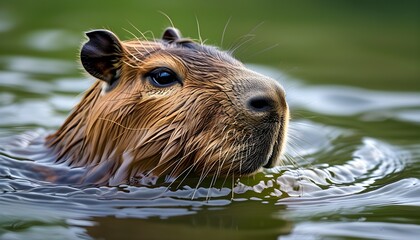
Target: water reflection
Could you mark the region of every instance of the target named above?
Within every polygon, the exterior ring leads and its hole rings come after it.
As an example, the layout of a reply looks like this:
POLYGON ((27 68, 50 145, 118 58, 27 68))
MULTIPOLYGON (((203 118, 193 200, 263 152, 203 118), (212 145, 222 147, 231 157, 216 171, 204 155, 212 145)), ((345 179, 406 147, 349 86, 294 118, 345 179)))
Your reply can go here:
POLYGON ((251 202, 240 202, 232 205, 227 208, 219 208, 207 207, 200 210, 200 214, 195 214, 190 216, 182 215, 163 220, 157 218, 153 218, 145 220, 141 219, 132 219, 126 221, 113 217, 95 219, 102 227, 93 226, 87 228, 90 235, 99 238, 109 236, 116 238, 121 237, 125 239, 135 238, 133 234, 137 237, 141 236, 145 239, 173 239, 175 231, 185 239, 199 239, 211 235, 216 238, 225 239, 274 239, 278 236, 290 233, 292 226, 291 222, 283 219, 267 219, 266 216, 271 214, 280 208, 269 205, 265 205, 255 209, 256 205, 251 202), (122 227, 119 231, 115 231, 115 223, 122 227), (140 225, 142 230, 138 231, 140 225))
POLYGON ((311 222, 303 223, 296 226, 292 235, 282 237, 280 238, 288 240, 293 239, 319 239, 320 237, 335 238, 341 236, 338 238, 344 238, 377 239, 390 239, 388 240, 401 239, 414 240, 418 238, 414 237, 420 232, 420 226, 413 224, 401 224, 377 222, 364 222, 362 218, 358 221, 348 222, 321 222, 323 223, 311 222))
POLYGON ((33 32, 29 33, 24 40, 26 44, 25 45, 30 49, 35 49, 41 51, 54 51, 69 48, 73 49, 77 49, 80 41, 80 36, 78 35, 72 34, 66 31, 59 29, 50 29, 46 30, 40 30, 33 32))
POLYGON ((2 32, 6 32, 14 28, 16 22, 12 16, 11 16, 9 12, 2 10, 0 10, 0 33, 2 32))
POLYGON ((297 93, 293 98, 292 102, 298 107, 305 108, 309 110, 320 114, 338 116, 351 116, 362 115, 362 119, 381 120, 388 118, 396 118, 403 120, 400 116, 402 112, 405 116, 409 116, 404 119, 420 123, 420 118, 417 118, 418 110, 420 103, 420 94, 417 92, 397 92, 375 91, 351 87, 337 86, 306 86, 293 91, 297 93), (414 108, 412 112, 409 108, 414 108), (302 95, 306 97, 298 97, 302 95), (414 114, 413 117, 409 115, 414 114))
POLYGON ((63 76, 67 74, 74 73, 78 66, 72 61, 63 60, 55 59, 50 59, 33 57, 23 56, 9 56, 5 57, 3 55, 0 59, 0 64, 4 67, 1 67, 10 71, 21 73, 42 74, 55 74, 63 76))

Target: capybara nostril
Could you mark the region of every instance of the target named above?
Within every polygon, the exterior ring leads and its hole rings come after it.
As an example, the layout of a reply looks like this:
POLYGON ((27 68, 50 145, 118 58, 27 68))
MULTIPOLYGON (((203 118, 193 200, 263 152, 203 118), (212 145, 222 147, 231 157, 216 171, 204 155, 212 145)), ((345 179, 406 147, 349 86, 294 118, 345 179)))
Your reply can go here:
POLYGON ((249 110, 256 112, 262 112, 260 113, 266 112, 270 112, 274 111, 276 106, 275 102, 271 97, 267 96, 253 96, 247 100, 247 106, 249 110))

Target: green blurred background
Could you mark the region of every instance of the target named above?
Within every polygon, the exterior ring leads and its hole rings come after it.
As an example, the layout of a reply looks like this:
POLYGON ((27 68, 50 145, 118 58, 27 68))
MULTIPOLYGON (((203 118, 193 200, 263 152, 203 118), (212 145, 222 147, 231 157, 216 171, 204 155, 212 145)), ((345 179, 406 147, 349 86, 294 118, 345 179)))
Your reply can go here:
POLYGON ((107 28, 117 33, 121 39, 127 39, 132 37, 129 32, 139 35, 136 28, 144 32, 151 30, 158 38, 164 29, 171 23, 161 12, 167 14, 184 35, 195 39, 199 39, 197 20, 199 24, 202 38, 207 40, 206 43, 220 46, 224 28, 227 28, 222 46, 225 50, 240 46, 235 52, 235 56, 244 62, 264 64, 279 69, 292 76, 310 83, 350 85, 376 89, 387 89, 407 91, 420 91, 420 1, 340 1, 334 0, 280 1, 270 0, 248 1, 196 1, 192 0, 170 1, 157 0, 149 1, 54 1, 48 0, 26 1, 10 1, 2 0, 0 6, 0 29, 10 29, 6 31, 0 31, 0 47, 1 55, 32 55, 76 60, 79 44, 84 40, 83 31, 98 28, 107 28), (29 48, 21 40, 32 30, 64 30, 70 34, 66 37, 56 37, 56 41, 62 41, 60 46, 66 47, 39 49, 29 48))

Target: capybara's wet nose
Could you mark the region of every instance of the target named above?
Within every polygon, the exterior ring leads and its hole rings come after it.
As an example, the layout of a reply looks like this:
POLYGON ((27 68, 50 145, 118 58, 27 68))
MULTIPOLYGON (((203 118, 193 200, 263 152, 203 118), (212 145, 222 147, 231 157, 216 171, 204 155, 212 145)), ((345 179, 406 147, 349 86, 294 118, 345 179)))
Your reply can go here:
POLYGON ((261 113, 268 112, 266 113, 272 112, 276 110, 276 105, 275 100, 271 97, 267 95, 260 95, 258 96, 254 96, 250 97, 247 101, 247 106, 248 110, 261 113))
POLYGON ((278 117, 282 116, 287 108, 285 100, 285 94, 284 90, 278 83, 273 80, 268 78, 261 78, 252 78, 248 80, 247 85, 243 86, 241 94, 243 95, 242 99, 245 109, 250 116, 255 117, 265 117, 267 116, 278 117))

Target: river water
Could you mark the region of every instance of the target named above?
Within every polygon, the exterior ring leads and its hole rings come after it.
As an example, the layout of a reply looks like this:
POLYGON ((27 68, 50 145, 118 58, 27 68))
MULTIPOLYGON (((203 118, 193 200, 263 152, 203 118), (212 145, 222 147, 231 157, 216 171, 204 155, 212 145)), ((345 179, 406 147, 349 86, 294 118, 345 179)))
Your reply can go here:
POLYGON ((220 179, 210 188, 213 179, 208 179, 197 186, 198 179, 187 179, 181 183, 148 186, 84 187, 48 183, 36 179, 37 173, 28 170, 28 166, 40 164, 40 170, 66 174, 73 171, 76 177, 78 172, 62 166, 42 165, 43 137, 61 125, 72 108, 81 99, 81 93, 92 84, 92 80, 81 74, 75 59, 50 56, 54 50, 76 48, 83 37, 64 30, 44 29, 28 30, 24 34, 12 31, 24 16, 2 12, 0 30, 3 36, 9 31, 24 49, 7 54, 9 40, 1 44, 0 67, 0 239, 239 239, 417 239, 420 234, 420 89, 393 90, 388 88, 364 88, 359 85, 317 84, 293 77, 274 67, 251 64, 247 66, 279 81, 285 87, 292 115, 286 152, 281 166, 261 171, 254 176, 237 179, 220 179))

